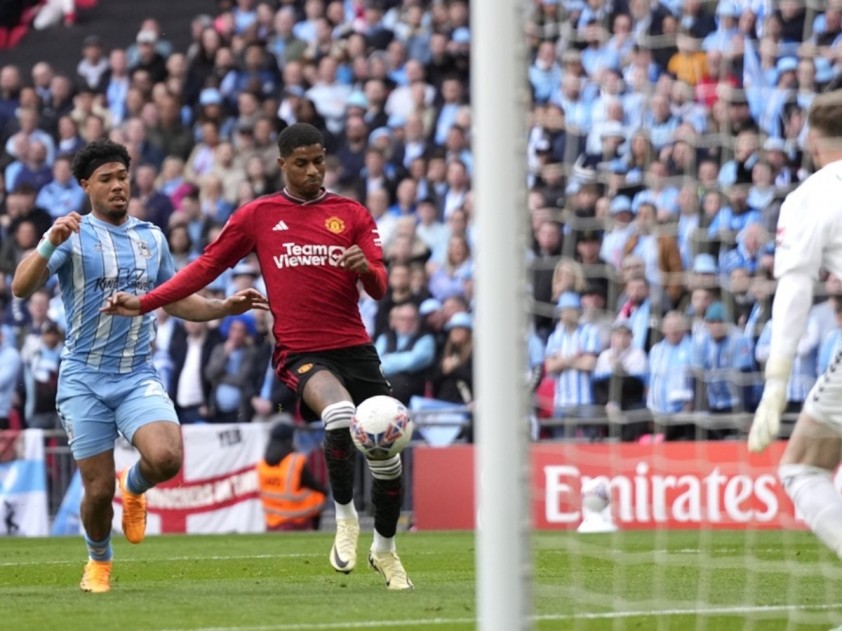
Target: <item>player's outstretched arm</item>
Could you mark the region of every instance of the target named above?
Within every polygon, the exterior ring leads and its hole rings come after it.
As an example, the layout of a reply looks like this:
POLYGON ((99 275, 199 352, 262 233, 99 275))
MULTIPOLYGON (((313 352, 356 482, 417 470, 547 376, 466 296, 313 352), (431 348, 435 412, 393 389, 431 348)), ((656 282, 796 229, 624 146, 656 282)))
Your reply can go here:
POLYGON ((12 283, 12 291, 15 297, 24 299, 30 296, 43 285, 49 276, 48 262, 55 250, 70 237, 72 233, 80 231, 81 215, 75 212, 71 212, 67 215, 57 219, 41 240, 35 250, 29 253, 21 262, 15 271, 12 283))
POLYGON ((210 300, 195 294, 164 307, 168 314, 182 319, 194 321, 208 321, 222 318, 232 315, 238 315, 253 309, 268 310, 268 299, 255 289, 249 288, 238 292, 224 300, 212 299, 210 300))
MULTIPOLYGON (((208 321, 222 318, 231 315, 239 315, 252 309, 269 310, 268 299, 255 289, 249 288, 236 293, 224 300, 209 300, 195 294, 186 298, 162 307, 172 316, 191 321, 208 321)), ((112 315, 129 316, 137 316, 141 314, 140 300, 138 296, 124 292, 118 292, 108 298, 105 305, 101 308, 101 312, 112 315)))

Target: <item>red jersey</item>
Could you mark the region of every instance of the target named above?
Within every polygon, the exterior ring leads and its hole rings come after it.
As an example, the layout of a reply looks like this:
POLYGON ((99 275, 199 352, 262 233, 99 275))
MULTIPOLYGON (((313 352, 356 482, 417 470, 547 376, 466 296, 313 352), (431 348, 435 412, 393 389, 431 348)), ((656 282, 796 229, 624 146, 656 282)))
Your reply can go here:
POLYGON ((357 281, 361 279, 368 294, 378 300, 386 291, 387 281, 378 229, 369 211, 356 201, 326 192, 313 201, 300 200, 283 192, 255 200, 243 206, 232 215, 215 240, 207 246, 202 255, 169 280, 141 298, 141 310, 145 313, 184 298, 204 288, 228 267, 233 267, 250 252, 256 252, 266 287, 271 311, 274 317, 273 331, 277 344, 275 358, 279 360, 288 353, 319 351, 360 345, 372 342, 359 315, 357 281), (368 259, 371 272, 362 277, 339 266, 338 260, 348 247, 357 244, 368 259))

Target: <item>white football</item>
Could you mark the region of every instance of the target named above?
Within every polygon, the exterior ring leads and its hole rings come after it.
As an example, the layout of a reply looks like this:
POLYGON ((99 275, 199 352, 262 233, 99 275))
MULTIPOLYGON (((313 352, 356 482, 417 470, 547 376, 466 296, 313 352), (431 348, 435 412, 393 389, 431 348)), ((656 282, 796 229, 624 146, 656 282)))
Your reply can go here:
POLYGON ((589 480, 582 485, 581 499, 583 508, 593 512, 602 512, 610 503, 610 491, 607 484, 602 480, 598 478, 589 480))
POLYGON ((370 460, 384 460, 399 454, 409 443, 413 433, 414 425, 405 405, 393 397, 381 395, 364 400, 357 408, 350 426, 351 436, 356 447, 370 460))

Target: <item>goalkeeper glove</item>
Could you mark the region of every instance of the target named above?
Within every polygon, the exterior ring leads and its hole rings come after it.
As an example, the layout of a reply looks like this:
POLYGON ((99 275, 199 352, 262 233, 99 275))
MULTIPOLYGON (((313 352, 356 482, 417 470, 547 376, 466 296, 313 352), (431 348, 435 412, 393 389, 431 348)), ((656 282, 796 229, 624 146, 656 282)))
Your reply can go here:
POLYGON ((781 415, 786 406, 786 389, 792 367, 792 359, 770 358, 767 363, 765 373, 766 381, 762 397, 757 409, 749 434, 748 441, 749 450, 753 452, 762 452, 777 436, 780 426, 781 415))

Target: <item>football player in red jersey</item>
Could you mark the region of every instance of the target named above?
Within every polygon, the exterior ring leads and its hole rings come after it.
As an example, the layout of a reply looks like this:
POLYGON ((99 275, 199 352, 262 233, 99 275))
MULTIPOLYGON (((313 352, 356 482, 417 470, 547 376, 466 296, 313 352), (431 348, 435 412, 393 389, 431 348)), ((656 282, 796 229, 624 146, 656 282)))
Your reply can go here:
MULTIPOLYGON (((381 299, 388 284, 377 226, 368 210, 356 201, 327 192, 323 186, 325 171, 325 149, 322 134, 312 125, 297 123, 286 128, 278 137, 279 163, 286 184, 282 192, 255 199, 237 210, 201 256, 147 295, 114 294, 104 311, 133 317, 194 294, 253 251, 258 256, 274 320, 275 353, 273 359, 278 377, 299 394, 303 416, 311 420, 323 420, 325 431, 325 453, 336 510, 337 532, 329 563, 339 572, 348 573, 355 568, 359 526, 353 496, 355 450, 348 430, 357 405, 371 396, 390 394, 390 386, 381 373, 379 358, 358 315, 359 282, 373 299, 381 299)), ((384 576, 388 589, 405 590, 413 587, 396 553, 394 540, 403 496, 402 466, 399 454, 389 460, 367 461, 373 477, 374 537, 368 562, 384 576)))

